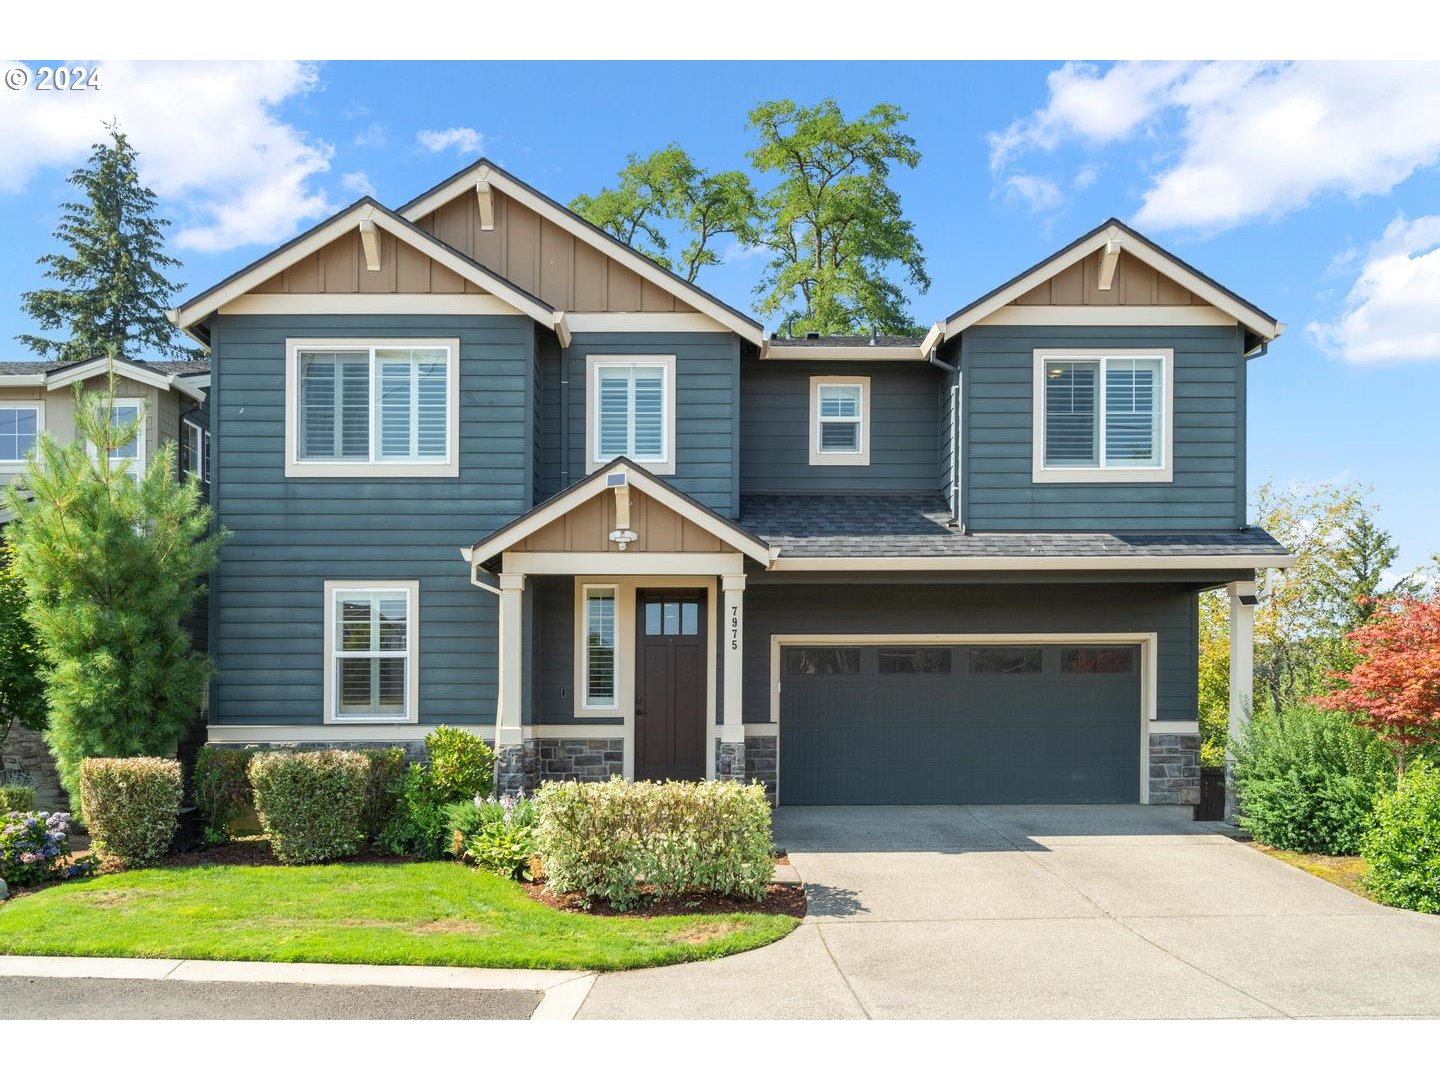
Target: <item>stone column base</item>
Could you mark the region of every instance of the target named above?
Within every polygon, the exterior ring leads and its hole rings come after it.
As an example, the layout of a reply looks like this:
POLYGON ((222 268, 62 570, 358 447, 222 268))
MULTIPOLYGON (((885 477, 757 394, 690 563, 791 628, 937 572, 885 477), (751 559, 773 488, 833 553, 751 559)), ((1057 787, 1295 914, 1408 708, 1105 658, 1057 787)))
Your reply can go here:
POLYGON ((744 742, 729 742, 716 740, 716 757, 715 778, 720 781, 731 780, 742 782, 746 779, 746 748, 744 742))
POLYGON ((1164 805, 1197 805, 1200 800, 1200 752, 1201 738, 1199 734, 1178 734, 1164 733, 1149 735, 1149 803, 1164 805))
POLYGON ((528 740, 522 744, 496 747, 496 775, 495 790, 497 795, 514 795, 523 790, 532 792, 536 785, 536 752, 533 740, 528 740))
POLYGON ((547 781, 570 781, 604 782, 623 773, 624 753, 624 738, 588 739, 558 738, 538 738, 533 741, 537 757, 535 780, 537 784, 547 781))
POLYGON ((762 782, 772 803, 776 800, 778 780, 778 737, 772 735, 747 737, 745 741, 746 775, 749 779, 762 782))

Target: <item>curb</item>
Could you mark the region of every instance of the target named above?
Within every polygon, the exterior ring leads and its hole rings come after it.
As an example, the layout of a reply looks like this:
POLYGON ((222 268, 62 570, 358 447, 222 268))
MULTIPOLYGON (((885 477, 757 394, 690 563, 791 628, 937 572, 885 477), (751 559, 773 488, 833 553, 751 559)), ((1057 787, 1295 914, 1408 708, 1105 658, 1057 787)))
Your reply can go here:
POLYGON ((0 956, 0 977, 123 979, 162 981, 264 983, 340 986, 369 986, 539 992, 544 996, 532 1015, 531 1020, 573 1020, 597 978, 593 973, 569 970, 500 969, 443 967, 86 957, 4 956, 0 956))

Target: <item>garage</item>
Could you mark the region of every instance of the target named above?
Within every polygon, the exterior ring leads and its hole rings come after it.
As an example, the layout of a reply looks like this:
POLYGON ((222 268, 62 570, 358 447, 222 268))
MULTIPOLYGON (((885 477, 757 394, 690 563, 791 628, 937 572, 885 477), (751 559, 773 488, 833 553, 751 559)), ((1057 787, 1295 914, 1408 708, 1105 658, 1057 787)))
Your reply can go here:
POLYGON ((1141 661, 1139 648, 1130 644, 888 643, 788 645, 779 650, 779 797, 781 804, 1137 803, 1140 783, 1141 661))

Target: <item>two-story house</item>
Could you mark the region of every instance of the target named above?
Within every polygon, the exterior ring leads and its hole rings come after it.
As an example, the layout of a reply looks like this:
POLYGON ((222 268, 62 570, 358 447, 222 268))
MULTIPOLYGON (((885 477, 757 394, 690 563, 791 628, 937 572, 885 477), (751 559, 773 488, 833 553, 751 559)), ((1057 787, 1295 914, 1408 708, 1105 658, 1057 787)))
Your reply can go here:
POLYGON ((234 533, 213 580, 211 742, 255 745, 415 744, 436 724, 466 725, 495 743, 506 788, 566 777, 763 778, 783 803, 1194 802, 1198 795, 1197 593, 1227 584, 1232 597, 1236 718, 1245 712, 1255 569, 1289 565, 1285 549, 1246 522, 1245 368, 1282 329, 1270 316, 1113 219, 914 339, 769 339, 752 319, 627 248, 495 165, 482 160, 394 211, 365 198, 171 312, 174 322, 211 346, 215 513, 234 533))

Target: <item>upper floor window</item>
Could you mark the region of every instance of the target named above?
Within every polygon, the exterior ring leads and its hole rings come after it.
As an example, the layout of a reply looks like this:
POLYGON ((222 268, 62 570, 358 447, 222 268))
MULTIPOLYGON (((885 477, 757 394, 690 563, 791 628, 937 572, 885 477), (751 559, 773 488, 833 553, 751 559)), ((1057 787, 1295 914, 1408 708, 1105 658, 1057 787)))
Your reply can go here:
POLYGON ((28 452, 34 449, 41 425, 39 403, 31 405, 6 405, 0 408, 0 462, 9 463, 22 462, 28 452))
POLYGON ((587 428, 591 468, 602 465, 622 455, 656 473, 675 472, 674 443, 675 362, 673 357, 588 357, 587 428))
POLYGON ((289 341, 287 379, 286 474, 292 476, 458 476, 458 341, 289 341))
POLYGON ((1173 350, 1073 350, 1061 352, 1035 351, 1035 419, 1033 475, 1034 482, 1164 482, 1172 479, 1173 350))
MULTIPOLYGON (((139 399, 114 398, 111 404, 111 423, 117 429, 126 425, 136 424, 134 434, 126 443, 109 449, 108 458, 113 469, 127 473, 138 481, 143 476, 145 465, 146 432, 145 403, 139 399)), ((89 448, 92 459, 97 456, 97 449, 92 444, 89 448)))
POLYGON ((810 381, 810 465, 869 465, 869 403, 870 393, 869 378, 862 376, 851 377, 813 376, 810 381))
POLYGON ((180 464, 182 476, 192 476, 205 482, 209 482, 209 434, 197 423, 189 419, 181 421, 180 464))

